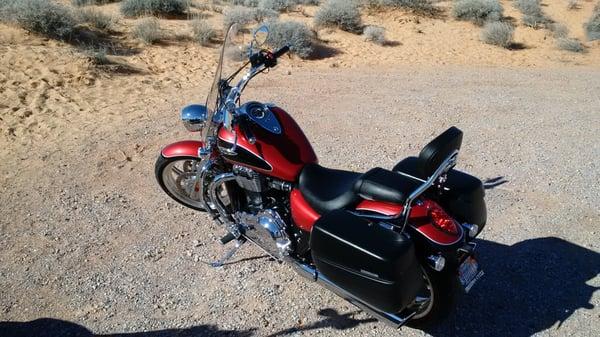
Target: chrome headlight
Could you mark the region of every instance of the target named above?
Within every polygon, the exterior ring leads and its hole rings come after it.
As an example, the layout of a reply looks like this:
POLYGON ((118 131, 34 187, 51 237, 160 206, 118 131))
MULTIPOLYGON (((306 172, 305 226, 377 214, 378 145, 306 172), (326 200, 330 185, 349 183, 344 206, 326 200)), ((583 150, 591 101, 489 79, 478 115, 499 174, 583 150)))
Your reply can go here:
POLYGON ((202 130, 206 123, 207 117, 207 110, 206 106, 202 105, 189 105, 182 109, 181 114, 181 119, 183 123, 187 130, 193 132, 202 131, 202 130))

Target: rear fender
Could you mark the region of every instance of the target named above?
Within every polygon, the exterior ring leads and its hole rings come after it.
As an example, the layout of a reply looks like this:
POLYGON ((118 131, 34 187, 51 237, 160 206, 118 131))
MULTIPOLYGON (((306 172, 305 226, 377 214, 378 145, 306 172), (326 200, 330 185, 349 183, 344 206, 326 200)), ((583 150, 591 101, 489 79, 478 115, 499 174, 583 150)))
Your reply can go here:
POLYGON ((202 141, 189 140, 185 140, 170 144, 164 147, 161 151, 162 156, 166 158, 170 158, 182 156, 189 157, 198 157, 198 150, 204 145, 202 141))

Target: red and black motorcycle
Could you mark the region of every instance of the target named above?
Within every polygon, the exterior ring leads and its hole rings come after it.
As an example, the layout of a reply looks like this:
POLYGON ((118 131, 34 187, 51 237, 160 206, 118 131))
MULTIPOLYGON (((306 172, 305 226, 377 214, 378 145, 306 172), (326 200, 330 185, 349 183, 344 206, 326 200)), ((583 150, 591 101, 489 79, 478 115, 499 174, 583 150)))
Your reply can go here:
POLYGON ((395 326, 429 324, 447 314, 459 287, 468 292, 475 282, 483 275, 474 256, 474 239, 487 223, 483 184, 479 179, 454 169, 462 140, 462 131, 452 126, 424 147, 419 156, 403 159, 391 170, 377 167, 362 173, 325 168, 318 164, 316 155, 300 127, 288 113, 276 105, 252 101, 241 104, 240 95, 250 80, 259 73, 276 66, 278 58, 288 51, 288 46, 273 52, 258 48, 268 41, 268 28, 263 26, 256 30, 250 46, 241 48, 240 33, 235 27, 230 28, 225 38, 214 82, 205 105, 189 105, 180 114, 188 131, 201 132, 201 140, 187 140, 168 145, 162 151, 156 163, 156 177, 161 187, 170 197, 191 208, 209 213, 228 232, 221 240, 223 244, 233 241, 236 245, 224 258, 212 265, 219 267, 245 242, 252 242, 276 259, 292 264, 302 276, 320 283, 357 306, 395 326), (225 68, 231 63, 238 69, 230 72, 225 68), (245 59, 240 67, 240 55, 245 59))

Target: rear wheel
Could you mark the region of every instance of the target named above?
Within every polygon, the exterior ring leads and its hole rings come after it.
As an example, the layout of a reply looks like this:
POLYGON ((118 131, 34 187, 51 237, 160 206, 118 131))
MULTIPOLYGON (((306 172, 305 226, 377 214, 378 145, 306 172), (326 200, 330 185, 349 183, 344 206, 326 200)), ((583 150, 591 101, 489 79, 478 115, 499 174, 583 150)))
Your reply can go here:
POLYGON ((424 266, 423 271, 424 285, 418 294, 413 305, 416 307, 417 312, 407 324, 412 327, 420 328, 428 326, 438 322, 447 316, 454 302, 455 292, 455 275, 448 271, 437 272, 428 266, 424 266))
POLYGON ((173 199, 182 204, 190 208, 201 211, 205 211, 200 194, 200 185, 201 183, 199 175, 201 159, 192 157, 180 157, 166 158, 160 154, 155 165, 155 175, 158 182, 163 191, 173 199))

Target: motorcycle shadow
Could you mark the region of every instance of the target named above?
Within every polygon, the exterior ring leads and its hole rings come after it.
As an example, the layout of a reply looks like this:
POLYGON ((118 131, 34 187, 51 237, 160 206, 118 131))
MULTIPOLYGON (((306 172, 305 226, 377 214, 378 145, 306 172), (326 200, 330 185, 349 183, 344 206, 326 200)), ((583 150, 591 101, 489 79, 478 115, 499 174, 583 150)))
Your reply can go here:
POLYGON ((510 246, 479 239, 477 249, 480 262, 486 274, 473 288, 469 294, 460 298, 455 311, 444 323, 426 332, 436 337, 461 335, 465 337, 474 336, 501 336, 526 337, 547 329, 557 324, 554 328, 558 333, 563 322, 579 309, 594 309, 594 305, 590 303, 593 293, 600 288, 585 283, 595 278, 600 273, 600 254, 562 239, 553 237, 526 240, 510 246))
POLYGON ((234 330, 223 330, 211 325, 202 325, 188 328, 176 329, 168 329, 155 331, 99 335, 95 334, 83 326, 70 322, 57 319, 47 318, 42 318, 28 322, 0 322, 0 336, 5 337, 66 337, 170 337, 174 336, 183 337, 213 336, 218 337, 249 337, 253 336, 256 329, 252 329, 240 331, 234 330))
POLYGON ((325 317, 324 319, 299 327, 293 327, 269 335, 266 337, 272 337, 285 336, 305 331, 316 330, 327 328, 332 328, 335 330, 345 330, 353 328, 361 324, 375 322, 378 320, 374 318, 357 319, 353 317, 361 311, 354 311, 343 314, 339 313, 334 309, 327 308, 325 309, 321 309, 318 313, 319 316, 325 317))

